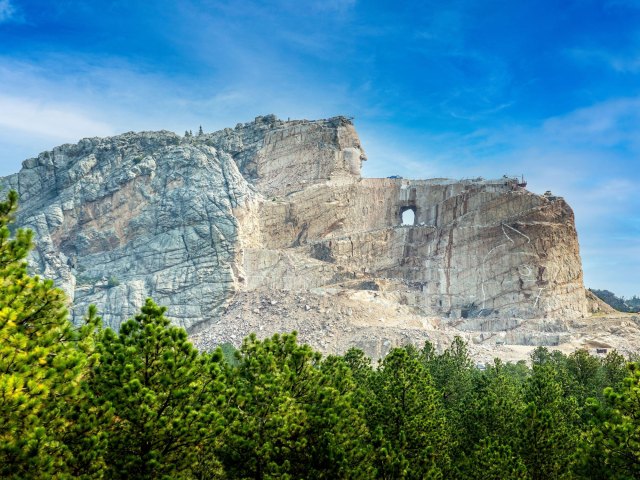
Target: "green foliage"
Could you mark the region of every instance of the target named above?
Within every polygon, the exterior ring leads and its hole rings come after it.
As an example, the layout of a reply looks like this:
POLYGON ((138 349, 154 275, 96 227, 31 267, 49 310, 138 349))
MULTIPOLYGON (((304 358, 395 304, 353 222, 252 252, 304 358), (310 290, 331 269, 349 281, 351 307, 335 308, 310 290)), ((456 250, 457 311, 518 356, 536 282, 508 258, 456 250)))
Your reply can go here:
POLYGON ((520 457, 513 451, 511 446, 502 443, 500 439, 495 439, 487 438, 480 441, 474 448, 468 460, 462 462, 460 472, 456 477, 467 480, 522 480, 530 478, 527 472, 526 467, 520 457))
POLYGON ((394 349, 387 356, 372 376, 370 383, 370 400, 367 406, 367 420, 374 437, 375 459, 380 478, 399 479, 443 478, 450 465, 449 451, 453 447, 439 393, 436 389, 429 373, 420 360, 415 349, 394 349))
POLYGON ((578 432, 576 428, 577 404, 574 397, 565 397, 562 386, 558 379, 558 372, 550 365, 534 365, 532 374, 525 385, 524 398, 526 405, 519 430, 520 440, 520 454, 532 479, 539 480, 554 478, 571 478, 572 455, 577 446, 578 432))
POLYGON ((354 348, 352 348, 347 351, 343 357, 344 361, 346 362, 355 378, 358 379, 359 383, 364 383, 368 377, 372 374, 373 371, 370 358, 366 357, 365 353, 361 350, 354 348))
POLYGON ((623 297, 616 296, 613 292, 607 290, 589 289, 593 293, 604 302, 616 310, 623 312, 640 312, 640 298, 634 296, 630 299, 626 299, 623 297))
POLYGON ((455 337, 451 345, 440 355, 436 355, 432 344, 426 343, 421 352, 421 356, 424 366, 433 378, 434 384, 440 395, 443 405, 446 410, 448 423, 450 425, 454 443, 458 445, 464 442, 466 437, 464 430, 464 418, 468 411, 468 404, 471 400, 470 396, 473 388, 473 375, 477 372, 473 367, 465 342, 459 337, 455 337))
POLYGON ((464 442, 462 446, 465 451, 474 450, 479 443, 484 442, 494 445, 497 440, 504 446, 508 446, 515 449, 519 438, 512 433, 519 430, 519 423, 525 412, 524 387, 523 382, 517 377, 510 373, 501 361, 496 360, 493 366, 489 366, 484 374, 476 379, 471 398, 467 406, 467 411, 464 417, 464 442))
POLYGON ((0 477, 5 478, 49 478, 68 473, 68 465, 73 459, 73 449, 66 442, 72 440, 74 431, 83 430, 87 441, 98 445, 100 441, 90 425, 79 425, 85 420, 82 383, 85 370, 94 360, 90 335, 98 321, 93 314, 84 327, 77 329, 68 321, 64 292, 54 287, 52 282, 28 275, 25 259, 32 246, 32 232, 19 229, 12 239, 9 228, 17 203, 17 194, 12 191, 5 202, 0 202, 0 477))
POLYGON ((117 277, 113 276, 111 276, 112 277, 109 277, 107 285, 109 289, 117 286, 120 285, 120 282, 117 277))
POLYGON ((604 385, 616 389, 622 386, 627 374, 627 362, 624 357, 615 351, 610 351, 602 361, 602 365, 604 378, 604 385))
POLYGON ((113 410, 113 419, 105 428, 108 434, 108 447, 105 456, 108 465, 107 474, 108 478, 188 478, 199 466, 198 452, 211 449, 223 427, 217 406, 225 400, 220 395, 224 389, 222 384, 221 355, 218 351, 212 355, 199 354, 188 341, 185 329, 171 326, 164 315, 165 309, 147 300, 139 315, 123 324, 118 334, 108 328, 100 335, 97 346, 101 356, 101 362, 94 370, 90 383, 95 396, 102 405, 109 405, 113 410))
POLYGON ((336 362, 324 365, 319 354, 306 345, 298 345, 295 333, 258 341, 254 335, 245 340, 240 351, 238 367, 228 370, 228 388, 231 393, 228 425, 217 452, 230 478, 369 478, 371 469, 367 464, 366 428, 359 411, 351 402, 352 381, 344 363, 336 362))
POLYGON ((605 390, 605 401, 601 402, 594 399, 590 400, 589 404, 594 414, 594 418, 591 429, 585 434, 581 448, 581 459, 584 472, 589 472, 595 478, 625 479, 635 479, 640 477, 640 365, 631 362, 628 367, 628 376, 624 380, 623 386, 616 389, 609 387, 605 390))
POLYGON ((95 307, 90 308, 81 326, 75 327, 68 320, 65 295, 49 281, 28 275, 25 259, 32 245, 32 232, 17 230, 12 237, 9 227, 18 197, 12 191, 5 202, 0 202, 0 478, 23 479, 73 478, 190 479, 220 478, 399 479, 448 478, 473 479, 640 479, 640 367, 613 351, 603 359, 578 350, 569 356, 540 347, 533 352, 530 363, 505 364, 497 360, 484 371, 474 369, 464 342, 458 338, 441 354, 428 342, 421 351, 411 346, 393 349, 374 369, 363 351, 352 349, 343 356, 322 357, 307 345, 298 345, 296 333, 259 340, 252 334, 239 351, 227 343, 212 353, 200 353, 188 342, 186 330, 172 326, 161 308, 148 299, 138 315, 121 326, 120 333, 103 329, 95 307))
POLYGON ((626 304, 632 312, 640 312, 640 298, 636 295, 635 295, 629 299, 625 299, 626 304))

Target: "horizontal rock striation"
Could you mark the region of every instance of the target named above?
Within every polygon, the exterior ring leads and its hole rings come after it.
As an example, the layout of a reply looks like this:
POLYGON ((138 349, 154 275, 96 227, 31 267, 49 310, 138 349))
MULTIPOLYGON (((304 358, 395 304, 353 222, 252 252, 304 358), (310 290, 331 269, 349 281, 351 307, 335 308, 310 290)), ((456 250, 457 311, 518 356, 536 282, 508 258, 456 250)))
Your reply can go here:
MULTIPOLYGON (((250 292, 278 292, 293 299, 302 292, 323 296, 352 292, 376 292, 382 286, 395 309, 422 318, 436 316, 464 328, 481 330, 504 324, 494 319, 560 318, 579 317, 588 313, 573 212, 562 198, 536 195, 522 188, 516 179, 454 181, 450 180, 364 179, 359 175, 362 161, 366 159, 351 120, 341 117, 316 121, 283 121, 267 116, 214 133, 183 137, 167 132, 128 133, 114 137, 84 139, 75 145, 63 145, 24 162, 21 172, 0 180, 3 189, 15 188, 22 198, 17 224, 34 229, 38 245, 30 261, 33 270, 56 280, 71 297, 76 321, 95 302, 107 324, 116 328, 136 312, 147 295, 168 306, 172 321, 195 332, 211 329, 236 298, 250 299, 250 292), (410 225, 403 224, 403 214, 410 210, 414 218, 410 225)), ((366 294, 362 301, 376 302, 375 295, 366 294)))
POLYGON ((261 286, 290 290, 315 288, 334 283, 379 278, 397 280, 399 288, 412 291, 412 304, 427 314, 437 314, 455 318, 483 317, 493 315, 530 318, 540 316, 580 316, 587 313, 573 212, 563 199, 538 196, 518 187, 516 180, 478 181, 434 181, 394 179, 353 179, 301 191, 260 204, 256 216, 259 227, 240 234, 243 247, 246 288, 251 289, 261 286), (402 224, 401 213, 407 209, 414 210, 414 223, 408 227, 402 224))

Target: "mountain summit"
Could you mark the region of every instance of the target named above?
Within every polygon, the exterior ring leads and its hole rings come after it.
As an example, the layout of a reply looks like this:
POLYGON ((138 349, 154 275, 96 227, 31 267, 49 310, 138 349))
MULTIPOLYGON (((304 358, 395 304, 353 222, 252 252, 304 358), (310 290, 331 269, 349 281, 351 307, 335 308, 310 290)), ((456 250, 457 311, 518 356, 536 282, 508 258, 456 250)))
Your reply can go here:
POLYGON ((365 154, 351 120, 343 117, 314 121, 282 121, 271 115, 213 133, 181 136, 166 131, 130 133, 108 138, 87 138, 74 145, 64 145, 25 161, 20 172, 0 180, 3 189, 17 189, 22 200, 17 224, 35 230, 38 244, 30 264, 35 271, 55 280, 72 298, 74 319, 78 320, 91 302, 97 305, 107 324, 115 328, 132 316, 149 296, 168 307, 171 320, 195 333, 212 328, 243 298, 247 308, 234 317, 240 325, 259 315, 265 298, 293 306, 311 314, 318 310, 300 296, 326 299, 342 311, 384 311, 383 323, 396 316, 392 324, 421 327, 444 323, 490 331, 510 329, 531 318, 565 319, 586 316, 587 306, 573 212, 561 197, 533 194, 516 178, 451 180, 445 179, 361 178, 360 170, 365 154))

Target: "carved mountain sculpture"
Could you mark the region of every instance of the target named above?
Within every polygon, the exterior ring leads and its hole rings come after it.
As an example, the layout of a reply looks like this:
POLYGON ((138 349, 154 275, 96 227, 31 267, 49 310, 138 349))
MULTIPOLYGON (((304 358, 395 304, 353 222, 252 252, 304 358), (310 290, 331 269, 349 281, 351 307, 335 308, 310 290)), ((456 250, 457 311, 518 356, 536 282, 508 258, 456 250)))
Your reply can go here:
MULTIPOLYGON (((22 201, 17 224, 36 231, 37 247, 32 258, 32 269, 57 281, 73 301, 74 318, 80 319, 89 304, 96 303, 107 325, 115 327, 134 314, 148 295, 167 307, 174 322, 195 332, 212 329, 237 301, 276 293, 294 303, 300 294, 357 297, 374 304, 378 295, 398 310, 420 318, 475 325, 480 330, 501 330, 508 319, 579 318, 588 313, 573 212, 563 198, 532 194, 510 177, 496 180, 422 180, 361 178, 360 168, 365 156, 352 122, 342 117, 316 121, 282 121, 267 115, 227 130, 186 138, 167 131, 130 133, 108 138, 85 138, 75 145, 64 145, 25 161, 20 172, 0 180, 3 190, 16 189, 22 201), (406 211, 413 213, 413 224, 404 226, 402 218, 406 211)), ((312 307, 300 304, 303 313, 312 307)))

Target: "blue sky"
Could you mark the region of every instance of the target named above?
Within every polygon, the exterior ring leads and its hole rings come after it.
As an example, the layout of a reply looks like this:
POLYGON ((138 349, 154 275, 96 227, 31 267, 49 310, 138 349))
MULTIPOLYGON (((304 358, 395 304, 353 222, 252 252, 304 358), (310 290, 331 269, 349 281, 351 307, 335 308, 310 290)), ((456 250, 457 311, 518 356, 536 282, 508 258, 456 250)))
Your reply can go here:
POLYGON ((609 289, 627 297, 640 291, 640 0, 579 1, 543 0, 525 2, 468 0, 397 2, 371 0, 237 0, 129 1, 0 0, 0 176, 19 171, 21 161, 53 146, 89 136, 103 136, 134 130, 215 130, 253 119, 257 115, 274 113, 281 118, 321 118, 341 114, 353 117, 369 159, 363 171, 366 176, 402 175, 411 178, 525 175, 533 192, 551 191, 568 199, 576 214, 586 286, 609 289))

